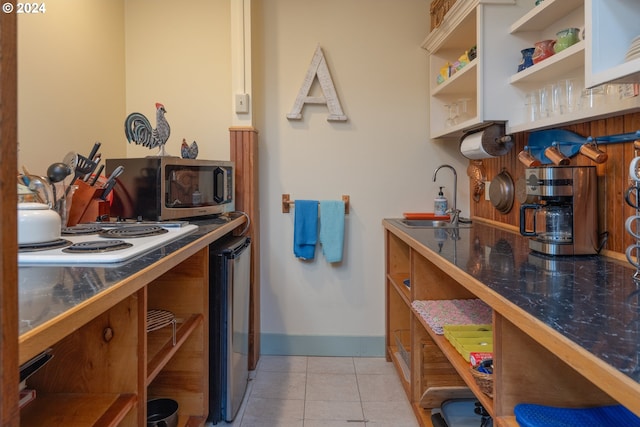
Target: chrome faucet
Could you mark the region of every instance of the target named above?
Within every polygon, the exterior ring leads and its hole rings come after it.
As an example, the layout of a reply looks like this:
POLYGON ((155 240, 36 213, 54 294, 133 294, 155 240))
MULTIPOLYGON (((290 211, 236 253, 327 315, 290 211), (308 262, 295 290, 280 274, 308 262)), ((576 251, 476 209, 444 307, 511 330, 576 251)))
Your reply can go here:
POLYGON ((454 178, 454 188, 453 207, 446 212, 450 214, 450 223, 455 226, 458 226, 459 215, 461 211, 457 209, 457 174, 455 168, 448 164, 444 164, 437 167, 433 174, 433 182, 436 182, 437 172, 442 168, 448 168, 452 171, 454 178))

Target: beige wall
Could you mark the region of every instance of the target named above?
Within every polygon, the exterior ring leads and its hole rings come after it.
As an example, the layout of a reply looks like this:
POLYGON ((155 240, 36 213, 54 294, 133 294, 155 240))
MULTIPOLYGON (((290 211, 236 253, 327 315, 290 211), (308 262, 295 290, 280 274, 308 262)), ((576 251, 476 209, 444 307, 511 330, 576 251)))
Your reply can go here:
POLYGON ((32 173, 45 174, 49 164, 62 160, 67 152, 74 150, 86 155, 96 141, 101 141, 103 158, 124 156, 126 152, 123 142, 123 128, 125 91, 124 80, 124 10, 122 1, 106 0, 79 1, 73 0, 58 0, 47 4, 46 13, 37 15, 18 15, 18 135, 19 147, 18 166, 25 165, 32 173))
MULTIPOLYGON (((433 211, 433 199, 438 192, 431 180, 433 171, 439 164, 450 163, 457 167, 459 178, 459 205, 468 216, 466 165, 457 152, 457 142, 449 145, 428 142, 428 107, 427 53, 419 47, 429 28, 429 3, 423 0, 390 1, 386 0, 270 0, 254 2, 253 27, 254 115, 260 134, 260 184, 262 280, 262 347, 265 352, 310 348, 309 337, 327 344, 361 341, 363 354, 370 343, 379 343, 375 351, 383 353, 384 317, 384 246, 381 222, 384 217, 397 217, 408 211, 433 211), (346 193, 351 197, 351 211, 347 219, 344 261, 332 266, 326 262, 318 246, 315 261, 305 262, 295 259, 292 249, 294 214, 281 214, 281 193, 289 193, 293 199, 335 199, 346 193), (323 48, 342 107, 349 120, 343 123, 325 121, 328 113, 326 106, 305 105, 301 121, 289 121, 286 117, 296 98, 317 44, 323 48)), ((450 171, 441 171, 439 180, 450 192, 453 180, 450 171)), ((323 351, 342 351, 337 346, 323 351)))
POLYGON ((49 164, 63 159, 66 153, 73 150, 87 155, 95 141, 100 141, 103 158, 152 156, 156 151, 128 144, 122 127, 126 115, 134 111, 144 113, 155 127, 155 101, 164 103, 172 132, 167 148, 170 154, 177 155, 183 137, 190 143, 195 139, 200 147, 200 158, 229 159, 229 138, 228 129, 231 124, 230 6, 228 0, 191 0, 181 7, 168 0, 56 0, 55 4, 48 4, 45 14, 19 16, 18 29, 19 167, 24 164, 32 173, 45 174, 49 164))
MULTIPOLYGON (((166 117, 171 127, 171 135, 165 149, 172 155, 180 155, 179 148, 183 137, 190 143, 195 140, 200 148, 199 158, 229 160, 229 129, 232 117, 230 108, 231 90, 230 0, 190 0, 185 3, 165 0, 126 0, 126 113, 136 111, 145 114, 155 126, 155 102, 162 102, 167 110, 166 117)), ((132 145, 127 148, 127 157, 139 157, 157 153, 142 147, 132 145)))
MULTIPOLYGON (((294 343, 324 337, 327 343, 354 341, 381 343, 384 333, 384 247, 381 220, 410 211, 432 211, 437 188, 431 181, 434 168, 448 162, 458 169, 458 206, 468 215, 468 186, 465 163, 457 151, 457 145, 429 142, 427 55, 419 46, 429 30, 429 4, 423 0, 324 0, 272 0, 252 2, 252 83, 245 86, 251 91, 252 110, 260 141, 260 181, 263 349, 267 351, 284 342, 294 343), (318 247, 316 261, 302 262, 294 258, 292 249, 294 214, 281 214, 281 193, 297 198, 334 199, 348 193, 352 203, 347 221, 344 261, 337 265, 327 265, 318 247), (327 110, 325 106, 305 106, 302 121, 286 120, 318 43, 323 49, 348 122, 326 122, 327 110)), ((232 98, 231 7, 237 0, 193 0, 178 8, 167 0, 94 0, 90 2, 59 0, 42 17, 26 16, 20 17, 19 112, 20 161, 37 173, 44 173, 51 162, 59 160, 71 149, 87 153, 96 139, 102 142, 104 157, 145 156, 155 152, 128 145, 122 131, 125 115, 136 110, 148 116, 154 124, 154 102, 164 102, 173 133, 166 149, 177 156, 181 139, 198 140, 203 158, 229 158, 228 127, 233 123, 232 98)), ((442 171, 438 181, 451 193, 452 179, 449 171, 442 171)), ((382 353, 383 345, 372 350, 382 353)))

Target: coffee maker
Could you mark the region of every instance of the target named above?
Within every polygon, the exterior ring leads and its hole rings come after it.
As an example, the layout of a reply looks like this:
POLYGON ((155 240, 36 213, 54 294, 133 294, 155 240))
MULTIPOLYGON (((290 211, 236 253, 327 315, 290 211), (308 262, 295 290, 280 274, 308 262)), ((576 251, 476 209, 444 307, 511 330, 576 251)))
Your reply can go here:
POLYGON ((520 210, 520 234, 529 237, 529 247, 534 251, 549 255, 584 255, 595 254, 599 251, 597 209, 597 178, 595 166, 542 166, 525 169, 526 195, 537 197, 538 203, 522 204, 520 210))

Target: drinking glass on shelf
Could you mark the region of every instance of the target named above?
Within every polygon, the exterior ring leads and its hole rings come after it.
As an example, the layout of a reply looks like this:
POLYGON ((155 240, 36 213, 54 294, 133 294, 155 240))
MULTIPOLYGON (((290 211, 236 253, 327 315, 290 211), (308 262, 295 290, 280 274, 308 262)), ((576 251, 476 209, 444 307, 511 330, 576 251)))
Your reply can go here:
POLYGON ((551 107, 550 109, 551 115, 556 116, 564 114, 564 103, 565 99, 564 94, 564 82, 558 82, 551 85, 550 92, 550 103, 551 107))
POLYGON ((462 98, 458 100, 457 104, 458 108, 457 121, 459 123, 469 120, 471 117, 470 113, 468 111, 468 102, 472 100, 469 98, 462 98))
POLYGON ((539 95, 539 91, 534 91, 527 94, 525 98, 525 105, 527 117, 528 121, 533 122, 537 121, 540 117, 540 108, 539 95))
POLYGON ((593 109, 599 107, 603 105, 605 101, 605 91, 603 86, 599 86, 583 90, 581 94, 580 106, 581 110, 586 110, 593 109))
POLYGON ((456 103, 450 103, 452 104, 447 104, 443 106, 448 109, 448 117, 445 123, 446 128, 447 127, 451 127, 456 125, 457 121, 456 117, 457 113, 456 111, 457 107, 456 103))
POLYGON ((551 85, 546 85, 539 90, 539 116, 541 119, 546 118, 550 116, 551 106, 551 85))
POLYGON ((604 99, 605 104, 615 104, 615 102, 619 101, 620 98, 619 89, 620 86, 617 84, 606 84, 607 85, 604 85, 605 101, 604 99))
POLYGON ((571 113, 577 110, 577 106, 578 100, 577 94, 579 93, 579 89, 575 80, 573 79, 567 79, 563 81, 564 94, 565 112, 571 113))

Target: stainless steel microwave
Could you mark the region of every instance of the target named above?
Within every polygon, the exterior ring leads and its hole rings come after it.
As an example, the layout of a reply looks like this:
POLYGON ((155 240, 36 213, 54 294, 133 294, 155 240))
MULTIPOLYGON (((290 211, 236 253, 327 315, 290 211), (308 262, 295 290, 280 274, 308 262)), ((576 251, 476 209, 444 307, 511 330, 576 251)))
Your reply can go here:
POLYGON ((235 193, 234 172, 234 163, 229 161, 183 159, 176 157, 147 157, 137 158, 107 159, 105 167, 107 176, 121 164, 125 171, 118 177, 113 192, 113 198, 111 202, 110 215, 116 217, 158 221, 213 215, 235 210, 234 197, 235 193))

